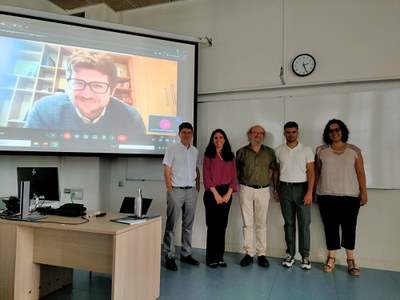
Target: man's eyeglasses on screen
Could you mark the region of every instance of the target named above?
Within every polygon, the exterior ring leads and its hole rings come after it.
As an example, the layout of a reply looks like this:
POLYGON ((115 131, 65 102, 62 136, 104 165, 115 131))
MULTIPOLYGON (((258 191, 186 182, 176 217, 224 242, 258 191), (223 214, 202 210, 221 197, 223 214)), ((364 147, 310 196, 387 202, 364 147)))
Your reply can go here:
POLYGON ((87 85, 93 93, 102 94, 106 93, 111 85, 109 83, 99 82, 94 82, 96 81, 90 82, 88 82, 78 79, 71 78, 67 80, 70 88, 75 91, 81 91, 85 89, 87 85))

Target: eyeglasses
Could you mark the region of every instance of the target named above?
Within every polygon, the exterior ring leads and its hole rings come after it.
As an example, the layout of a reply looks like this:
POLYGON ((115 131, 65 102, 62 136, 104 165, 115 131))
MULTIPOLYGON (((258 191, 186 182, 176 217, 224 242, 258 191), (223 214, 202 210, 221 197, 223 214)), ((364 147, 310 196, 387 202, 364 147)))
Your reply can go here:
POLYGON ((102 82, 98 82, 92 81, 94 82, 87 82, 79 79, 75 79, 71 78, 67 80, 70 88, 75 91, 81 91, 85 89, 87 85, 93 93, 99 94, 103 94, 107 92, 111 84, 102 82))
POLYGON ((180 133, 182 134, 189 135, 190 135, 194 133, 191 131, 183 131, 183 129, 180 133))
POLYGON ((341 129, 339 128, 335 128, 333 129, 329 129, 329 133, 331 134, 336 132, 337 133, 341 131, 341 129))
POLYGON ((258 135, 264 135, 264 132, 256 131, 252 131, 249 133, 253 134, 258 135))

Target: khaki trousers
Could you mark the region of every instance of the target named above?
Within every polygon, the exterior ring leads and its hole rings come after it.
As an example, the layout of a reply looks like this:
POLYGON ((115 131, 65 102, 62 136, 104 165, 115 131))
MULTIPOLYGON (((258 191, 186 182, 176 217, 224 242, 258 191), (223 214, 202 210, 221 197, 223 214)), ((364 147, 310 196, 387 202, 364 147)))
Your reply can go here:
POLYGON ((267 242, 266 229, 267 214, 270 200, 270 188, 268 187, 259 189, 255 189, 244 185, 239 185, 239 194, 240 204, 243 221, 243 226, 244 248, 245 253, 251 256, 258 255, 256 256, 266 255, 267 242), (254 248, 254 229, 255 227, 256 244, 256 248, 254 248))

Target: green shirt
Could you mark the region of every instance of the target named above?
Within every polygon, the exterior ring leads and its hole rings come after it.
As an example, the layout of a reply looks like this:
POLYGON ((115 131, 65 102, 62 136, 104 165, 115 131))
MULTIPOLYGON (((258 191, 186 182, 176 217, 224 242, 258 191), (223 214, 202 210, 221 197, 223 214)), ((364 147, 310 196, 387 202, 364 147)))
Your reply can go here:
POLYGON ((236 153, 236 166, 239 173, 238 180, 239 183, 245 185, 256 185, 265 186, 270 185, 272 180, 270 176, 270 170, 277 170, 278 166, 274 150, 268 146, 262 145, 258 153, 251 149, 250 144, 239 149, 236 153))

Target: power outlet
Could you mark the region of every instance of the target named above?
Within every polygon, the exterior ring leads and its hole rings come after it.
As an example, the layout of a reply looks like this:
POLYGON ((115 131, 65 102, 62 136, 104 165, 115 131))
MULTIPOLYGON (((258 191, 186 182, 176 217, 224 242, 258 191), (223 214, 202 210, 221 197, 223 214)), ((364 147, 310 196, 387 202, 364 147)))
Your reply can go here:
POLYGON ((83 200, 83 189, 72 189, 70 191, 72 201, 73 200, 83 200))

